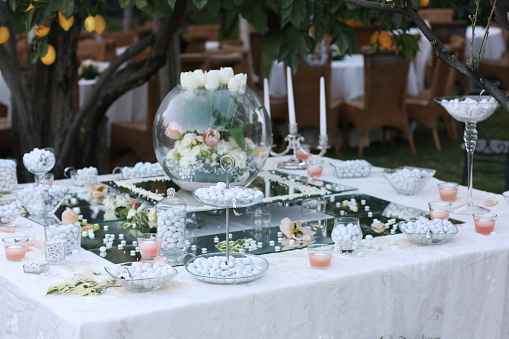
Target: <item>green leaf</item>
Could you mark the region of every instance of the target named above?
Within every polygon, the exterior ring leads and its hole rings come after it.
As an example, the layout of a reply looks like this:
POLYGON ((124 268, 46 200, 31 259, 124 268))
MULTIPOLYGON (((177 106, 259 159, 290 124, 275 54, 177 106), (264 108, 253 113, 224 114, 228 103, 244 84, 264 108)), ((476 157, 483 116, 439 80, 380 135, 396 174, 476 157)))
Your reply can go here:
POLYGON ((168 5, 172 8, 170 9, 174 9, 175 3, 176 5, 176 0, 167 0, 168 5))
POLYGON ((412 59, 416 54, 419 49, 417 40, 414 36, 407 34, 402 34, 401 36, 402 48, 402 52, 407 58, 412 59))
POLYGON ((267 22, 267 13, 261 6, 261 5, 255 2, 245 2, 241 8, 241 12, 242 16, 252 24, 256 31, 262 34, 264 34, 266 28, 267 22))
POLYGON ((119 4, 122 8, 125 8, 130 5, 134 5, 134 0, 118 0, 119 4))
POLYGON ((208 0, 193 0, 193 4, 199 9, 203 8, 206 4, 207 4, 208 0))
POLYGON ((244 136, 244 132, 242 128, 240 127, 236 127, 234 128, 230 128, 229 131, 230 135, 235 141, 239 147, 243 150, 245 150, 246 146, 244 136))
POLYGON ((64 17, 69 18, 74 12, 74 1, 72 0, 65 0, 62 7, 61 6, 60 11, 64 16, 64 17))
POLYGON ((135 4, 138 9, 142 9, 146 7, 148 4, 147 0, 135 0, 135 4))

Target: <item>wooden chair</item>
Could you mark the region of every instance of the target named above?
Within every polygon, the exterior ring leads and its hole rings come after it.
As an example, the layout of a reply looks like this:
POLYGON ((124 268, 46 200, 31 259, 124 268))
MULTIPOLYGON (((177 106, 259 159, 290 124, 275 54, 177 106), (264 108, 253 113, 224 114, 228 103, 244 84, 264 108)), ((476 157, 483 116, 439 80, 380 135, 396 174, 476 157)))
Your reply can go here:
MULTIPOLYGON (((253 69, 249 66, 249 51, 241 45, 239 40, 239 44, 230 42, 221 44, 221 49, 222 53, 226 53, 235 54, 239 55, 241 59, 233 66, 235 73, 243 73, 247 74, 247 85, 252 88, 255 86, 253 69)), ((212 66, 211 69, 215 69, 212 66)))
POLYGON ((102 38, 105 39, 113 40, 115 42, 115 46, 116 48, 120 47, 124 47, 134 45, 138 40, 137 32, 133 30, 128 30, 126 31, 105 32, 102 34, 102 38))
POLYGON ((206 55, 203 53, 183 53, 179 55, 181 66, 181 70, 182 72, 186 72, 193 71, 197 69, 205 69, 206 65, 206 55))
POLYGON ((358 150, 359 157, 363 156, 365 136, 375 129, 382 127, 397 129, 406 133, 411 151, 414 155, 416 152, 410 128, 405 102, 409 62, 404 56, 382 51, 376 54, 364 55, 365 64, 364 74, 365 98, 344 102, 342 109, 343 137, 343 145, 348 145, 348 129, 351 124, 358 130, 360 136, 358 150))
MULTIPOLYGON (((431 130, 435 146, 437 150, 441 150, 441 146, 437 129, 438 120, 443 120, 450 139, 453 140, 457 139, 456 124, 454 119, 438 104, 433 99, 437 97, 450 95, 454 95, 454 85, 456 81, 457 72, 441 60, 437 59, 434 63, 433 73, 430 86, 422 91, 416 96, 407 96, 406 103, 409 119, 418 121, 431 130)), ((457 59, 459 55, 464 53, 465 42, 465 38, 457 36, 448 44, 443 46, 457 59)))
POLYGON ((219 25, 192 25, 188 26, 187 30, 183 37, 187 44, 185 52, 188 53, 201 53, 205 51, 205 42, 210 41, 218 41, 219 25))
POLYGON ((332 100, 330 97, 330 63, 328 60, 324 65, 312 66, 301 60, 299 64, 297 72, 292 78, 293 85, 296 116, 296 121, 300 130, 307 127, 319 127, 320 123, 319 112, 320 78, 324 77, 326 88, 326 101, 327 127, 329 136, 331 137, 336 155, 339 155, 339 143, 338 134, 340 115, 340 110, 341 100, 332 100))
POLYGON ((507 88, 509 87, 509 50, 508 52, 509 44, 509 32, 502 27, 495 24, 492 25, 498 27, 502 29, 504 37, 504 41, 506 42, 506 46, 508 47, 500 59, 490 60, 482 59, 480 63, 480 73, 487 78, 492 79, 497 79, 501 81, 503 85, 507 88))
POLYGON ((116 53, 116 47, 115 42, 111 39, 103 39, 99 40, 89 39, 85 39, 78 42, 77 56, 80 61, 84 60, 89 59, 97 61, 111 61, 115 57, 116 53))
POLYGON ((371 37, 372 36, 374 32, 378 31, 378 27, 374 26, 368 26, 361 23, 356 23, 353 28, 357 49, 359 51, 361 50, 362 46, 369 46, 371 37))
POLYGON ((418 13, 421 18, 430 22, 431 23, 438 22, 453 21, 454 11, 452 8, 429 8, 427 9, 422 9, 418 10, 418 13))

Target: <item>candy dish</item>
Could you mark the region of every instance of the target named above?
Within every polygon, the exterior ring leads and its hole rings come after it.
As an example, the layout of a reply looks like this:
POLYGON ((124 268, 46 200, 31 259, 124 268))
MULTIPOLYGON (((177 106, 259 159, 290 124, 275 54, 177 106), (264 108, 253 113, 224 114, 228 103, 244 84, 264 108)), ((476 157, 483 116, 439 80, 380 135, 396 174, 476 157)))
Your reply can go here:
POLYGON ((48 185, 40 185, 36 186, 32 185, 13 192, 17 199, 26 210, 32 215, 44 215, 53 214, 58 208, 60 206, 69 190, 67 187, 55 185, 50 186, 48 185))
POLYGON ((434 220, 430 220, 424 217, 419 217, 417 220, 405 221, 399 223, 398 226, 402 233, 404 233, 410 241, 417 245, 423 246, 432 245, 439 245, 448 241, 458 233, 457 227, 451 222, 447 220, 436 219, 434 220))
POLYGON ((369 176, 372 166, 370 163, 365 160, 346 160, 348 161, 343 161, 339 163, 330 163, 334 170, 337 177, 340 178, 360 178, 369 176))
POLYGON ((203 254, 190 259, 185 263, 185 267, 188 273, 197 279, 205 282, 219 284, 238 284, 252 281, 260 277, 265 273, 269 266, 268 261, 264 258, 250 254, 240 253, 230 253, 230 259, 227 263, 225 253, 220 252, 218 253, 203 254))
POLYGON ((384 176, 398 193, 404 195, 415 195, 419 193, 434 175, 436 171, 432 169, 418 168, 416 167, 404 166, 394 169, 386 169, 382 172, 384 176))
POLYGON ((167 264, 156 261, 150 262, 132 262, 124 263, 108 266, 104 268, 109 275, 130 292, 146 292, 155 291, 161 288, 178 274, 178 271, 173 267, 167 264))
POLYGON ((213 186, 196 189, 192 194, 194 198, 203 203, 212 206, 225 208, 228 207, 232 207, 236 208, 245 207, 256 204, 264 198, 264 194, 260 191, 251 188, 239 187, 226 188, 226 183, 220 182, 213 186))

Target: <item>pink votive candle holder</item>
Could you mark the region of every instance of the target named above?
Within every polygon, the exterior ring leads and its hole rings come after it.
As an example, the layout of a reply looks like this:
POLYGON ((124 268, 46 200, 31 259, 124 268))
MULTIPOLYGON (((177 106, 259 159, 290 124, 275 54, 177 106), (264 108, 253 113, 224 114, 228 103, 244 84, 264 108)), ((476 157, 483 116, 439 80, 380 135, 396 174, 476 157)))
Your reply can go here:
POLYGON ((479 214, 474 214, 473 216, 475 227, 476 232, 481 234, 488 235, 492 232, 494 231, 495 224, 497 219, 497 215, 493 213, 477 213, 479 214))
POLYGON ((308 246, 308 253, 310 265, 314 268, 324 269, 330 267, 334 249, 334 245, 318 244, 313 244, 308 246))
POLYGON ((13 236, 9 236, 11 237, 6 237, 2 239, 3 244, 6 257, 9 261, 19 261, 24 260, 26 255, 28 244, 29 239, 27 237, 13 236))
POLYGON ((440 196, 440 199, 444 201, 455 201, 457 197, 458 189, 459 185, 457 184, 459 183, 449 182, 438 183, 438 188, 440 196))
POLYGON ((157 238, 157 234, 153 233, 145 233, 138 236, 138 245, 140 249, 140 252, 142 259, 153 259, 159 256, 161 248, 161 238, 157 238))
POLYGON ((310 149, 310 145, 304 144, 300 144, 301 147, 296 149, 296 155, 299 159, 303 160, 307 160, 309 157, 310 149))
POLYGON ((453 204, 449 201, 433 201, 428 203, 430 211, 430 218, 431 220, 438 219, 447 220, 449 217, 452 205, 453 204))
POLYGON ((317 177, 322 175, 323 171, 323 167, 324 161, 321 159, 315 159, 311 158, 307 160, 307 171, 309 176, 312 177, 317 177))

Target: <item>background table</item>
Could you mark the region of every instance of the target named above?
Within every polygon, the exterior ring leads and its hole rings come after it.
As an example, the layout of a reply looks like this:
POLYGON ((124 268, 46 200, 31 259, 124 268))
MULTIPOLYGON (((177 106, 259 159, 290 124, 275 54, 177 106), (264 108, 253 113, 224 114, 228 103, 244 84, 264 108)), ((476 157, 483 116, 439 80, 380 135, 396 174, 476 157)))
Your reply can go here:
MULTIPOLYGON (((84 275, 100 280, 107 277, 102 268, 109 262, 89 252, 83 251, 67 258, 65 265, 52 266, 49 275, 24 275, 20 263, 9 262, 0 254, 0 301, 0 338, 18 338, 284 338, 373 338, 402 336, 408 338, 506 338, 509 330, 508 274, 509 242, 509 210, 502 196, 476 191, 474 196, 482 201, 489 198, 499 199, 500 203, 490 209, 500 216, 496 227, 497 235, 485 236, 475 233, 471 217, 453 215, 465 222, 451 242, 435 247, 419 247, 410 244, 402 234, 373 239, 383 250, 364 249, 365 257, 335 255, 332 268, 325 270, 310 269, 305 249, 264 255, 270 263, 268 271, 259 279, 243 285, 212 285, 195 280, 180 267, 178 276, 164 288, 154 293, 132 294, 120 288, 108 289, 103 296, 88 297, 66 296, 44 296, 48 286, 84 275), (391 248, 390 240, 397 240, 400 249, 391 248)), ((437 179, 433 179, 418 196, 398 196, 383 177, 379 168, 374 168, 368 179, 335 179, 330 168, 326 166, 323 178, 359 188, 359 192, 425 210, 427 202, 438 199, 437 179)), ((34 226, 26 231, 42 238, 42 227, 34 226)), ((265 168, 274 168, 281 158, 270 158, 265 168)), ((29 255, 29 260, 42 255, 36 247, 29 255)), ((466 188, 461 186, 460 197, 466 197, 466 188)), ((302 175, 306 171, 286 171, 302 175)))
MULTIPOLYGON (((507 47, 504 38, 502 29, 498 27, 489 27, 489 33, 483 58, 488 60, 493 59, 500 59, 505 51, 507 47)), ((481 26, 475 26, 475 35, 473 41, 473 45, 474 57, 478 54, 482 40, 485 34, 486 28, 481 26)), ((465 47, 465 58, 470 60, 470 53, 472 49, 470 42, 472 39, 472 31, 471 27, 467 27, 465 36, 467 40, 465 47)))

